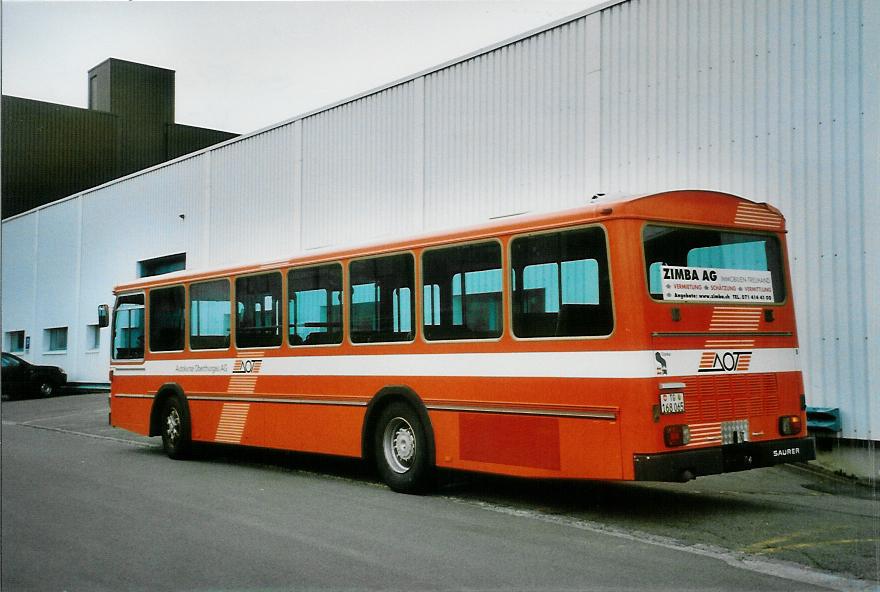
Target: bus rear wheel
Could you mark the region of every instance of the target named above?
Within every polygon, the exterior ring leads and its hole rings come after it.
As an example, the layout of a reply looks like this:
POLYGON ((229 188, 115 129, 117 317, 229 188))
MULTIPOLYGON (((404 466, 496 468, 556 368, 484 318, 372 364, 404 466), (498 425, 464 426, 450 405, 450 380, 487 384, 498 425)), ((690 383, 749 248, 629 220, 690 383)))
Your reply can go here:
POLYGON ((183 406, 177 398, 171 397, 166 402, 161 417, 161 432, 163 448, 169 458, 177 460, 187 458, 189 453, 191 443, 190 438, 190 428, 187 416, 184 411, 183 406))
POLYGON ((377 468, 383 481, 394 491, 413 494, 425 492, 430 487, 432 469, 428 457, 428 445, 425 429, 419 416, 411 406, 401 402, 396 402, 391 404, 382 411, 374 431, 374 451, 377 468))

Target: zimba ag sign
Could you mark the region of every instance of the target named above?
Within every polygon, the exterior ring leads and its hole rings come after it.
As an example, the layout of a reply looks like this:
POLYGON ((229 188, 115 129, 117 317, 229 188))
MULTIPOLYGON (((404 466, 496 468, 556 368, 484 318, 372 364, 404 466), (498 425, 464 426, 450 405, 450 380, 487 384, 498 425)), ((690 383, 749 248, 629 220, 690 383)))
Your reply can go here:
POLYGON ((734 302, 774 302, 774 297, 771 271, 738 270, 715 268, 664 266, 660 267, 664 300, 700 300, 734 302))

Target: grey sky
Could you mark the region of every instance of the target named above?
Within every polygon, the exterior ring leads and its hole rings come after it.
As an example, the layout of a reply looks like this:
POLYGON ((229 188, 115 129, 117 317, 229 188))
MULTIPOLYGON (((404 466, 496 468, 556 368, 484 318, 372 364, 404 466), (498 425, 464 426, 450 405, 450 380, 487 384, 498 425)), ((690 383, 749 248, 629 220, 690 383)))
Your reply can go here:
POLYGON ((87 70, 111 56, 176 70, 176 121, 181 123, 240 132, 252 131, 395 80, 598 4, 598 0, 525 2, 16 2, 2 1, 2 93, 82 107, 87 103, 87 70))

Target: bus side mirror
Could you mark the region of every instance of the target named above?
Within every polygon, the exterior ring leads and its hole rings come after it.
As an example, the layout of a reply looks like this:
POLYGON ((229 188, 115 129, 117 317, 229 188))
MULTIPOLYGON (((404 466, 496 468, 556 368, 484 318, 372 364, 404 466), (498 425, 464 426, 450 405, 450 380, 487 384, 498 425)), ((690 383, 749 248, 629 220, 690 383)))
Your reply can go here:
POLYGON ((106 304, 102 304, 98 306, 98 327, 103 328, 109 326, 110 315, 109 312, 109 306, 106 304))

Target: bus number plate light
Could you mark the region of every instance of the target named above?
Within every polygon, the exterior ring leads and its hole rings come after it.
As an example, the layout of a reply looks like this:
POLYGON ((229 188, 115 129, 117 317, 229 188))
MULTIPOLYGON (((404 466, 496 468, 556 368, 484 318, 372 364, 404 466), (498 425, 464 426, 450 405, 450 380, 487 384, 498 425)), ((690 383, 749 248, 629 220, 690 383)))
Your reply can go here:
POLYGON ((665 415, 670 414, 684 413, 685 409, 684 404, 684 394, 681 392, 675 392, 671 393, 660 393, 660 413, 665 415))

